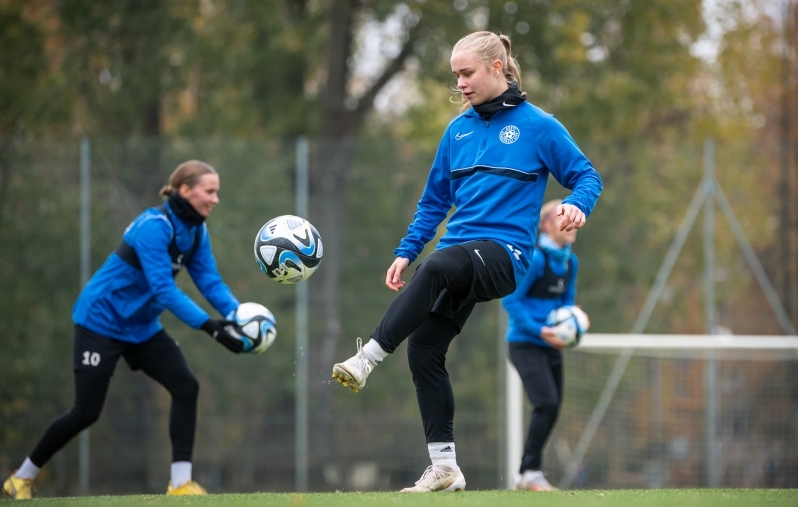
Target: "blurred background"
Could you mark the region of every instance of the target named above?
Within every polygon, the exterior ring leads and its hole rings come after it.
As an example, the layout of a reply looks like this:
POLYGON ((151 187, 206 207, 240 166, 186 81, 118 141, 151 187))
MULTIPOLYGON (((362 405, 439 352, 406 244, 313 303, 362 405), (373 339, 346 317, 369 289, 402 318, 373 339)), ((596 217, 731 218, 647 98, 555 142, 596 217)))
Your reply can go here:
MULTIPOLYGON (((589 313, 596 333, 629 333, 705 171, 704 145, 712 139, 716 177, 793 325, 798 325, 798 99, 796 92, 798 6, 787 0, 404 0, 111 0, 0 0, 0 387, 0 475, 7 475, 22 462, 49 422, 73 403, 71 306, 81 288, 81 209, 88 212, 88 269, 99 268, 135 215, 160 201, 157 191, 177 164, 192 157, 212 163, 222 177, 221 204, 208 222, 220 271, 240 301, 258 301, 273 310, 279 326, 276 344, 264 355, 236 357, 166 313, 161 322, 179 340, 201 385, 194 477, 212 492, 397 489, 415 481, 429 461, 403 346, 358 395, 330 383, 331 364, 353 354, 356 336, 368 337, 394 296, 383 284, 385 271, 411 220, 441 133, 459 110, 448 60, 453 43, 472 30, 491 29, 511 35, 529 101, 558 116, 602 176, 606 189, 574 247, 581 262, 577 301, 589 313), (295 350, 297 288, 276 284, 260 273, 251 250, 259 227, 273 216, 296 213, 297 168, 308 153, 309 219, 323 236, 325 257, 309 282, 308 350, 295 350), (298 471, 296 360, 308 358, 306 469, 298 471)), ((707 453, 705 353, 634 355, 570 486, 583 488, 726 487, 798 487, 798 353, 783 354, 716 355, 715 453, 707 453)), ((76 439, 54 458, 37 481, 40 496, 162 492, 169 478, 168 393, 120 362, 101 417, 82 449, 76 439)), ((715 321, 707 328, 702 281, 705 260, 700 226, 690 233, 646 328, 649 333, 775 335, 783 331, 725 221, 719 218, 713 232, 715 321)), ((503 450, 503 315, 498 301, 479 306, 448 354, 457 405, 458 460, 472 489, 492 489, 506 484, 503 450)), ((576 350, 566 353, 565 406, 544 458, 549 479, 560 480, 618 355, 576 350)), ((178 284, 206 307, 187 275, 178 284)), ((568 195, 553 179, 548 197, 568 195)))

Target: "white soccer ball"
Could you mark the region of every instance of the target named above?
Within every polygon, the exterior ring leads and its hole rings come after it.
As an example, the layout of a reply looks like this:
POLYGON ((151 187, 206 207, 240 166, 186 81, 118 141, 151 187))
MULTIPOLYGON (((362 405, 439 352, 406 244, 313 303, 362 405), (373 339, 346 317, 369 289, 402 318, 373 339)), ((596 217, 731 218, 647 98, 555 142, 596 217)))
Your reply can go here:
POLYGON ((235 325, 225 327, 227 332, 244 343, 243 352, 253 354, 258 354, 267 350, 273 343, 276 337, 276 321, 272 313, 265 307, 257 303, 249 302, 240 304, 238 308, 227 316, 227 320, 234 321, 235 325))
POLYGON ((587 314, 579 308, 575 306, 564 306, 551 311, 546 320, 546 326, 552 328, 559 339, 560 339, 566 344, 566 348, 572 348, 578 346, 582 336, 586 333, 589 327, 589 320, 587 314))
POLYGON ((312 224, 303 218, 291 215, 284 215, 272 219, 261 228, 256 237, 254 246, 255 256, 262 272, 279 283, 292 284, 305 280, 313 274, 318 267, 323 253, 322 241, 318 232, 312 224))

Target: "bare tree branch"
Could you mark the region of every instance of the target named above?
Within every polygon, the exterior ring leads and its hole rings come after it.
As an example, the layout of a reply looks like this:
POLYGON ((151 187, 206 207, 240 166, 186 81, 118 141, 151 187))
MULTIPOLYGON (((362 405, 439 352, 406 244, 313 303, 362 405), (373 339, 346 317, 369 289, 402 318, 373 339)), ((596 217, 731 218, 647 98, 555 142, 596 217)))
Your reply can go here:
POLYGON ((413 52, 421 21, 419 20, 415 25, 408 30, 407 38, 399 54, 391 62, 382 74, 361 98, 356 109, 352 113, 352 124, 359 125, 362 118, 373 106, 374 100, 379 93, 383 88, 397 73, 402 70, 407 59, 413 52))

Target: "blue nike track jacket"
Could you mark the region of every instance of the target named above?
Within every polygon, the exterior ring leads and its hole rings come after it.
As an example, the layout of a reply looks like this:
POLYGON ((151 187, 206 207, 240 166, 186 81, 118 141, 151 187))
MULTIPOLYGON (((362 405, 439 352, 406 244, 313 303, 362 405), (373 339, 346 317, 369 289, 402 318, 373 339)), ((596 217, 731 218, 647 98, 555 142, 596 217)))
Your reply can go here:
MULTIPOLYGON (((172 262, 168 249, 174 234, 177 234, 177 247, 184 252, 189 251, 193 243, 197 226, 189 226, 172 212, 172 218, 176 231, 163 211, 151 207, 138 216, 125 231, 123 240, 135 250, 143 269, 134 267, 123 260, 114 251, 91 278, 79 296, 73 308, 73 323, 101 335, 127 342, 143 343, 163 328, 158 318, 166 308, 192 328, 199 328, 209 317, 208 313, 182 291, 176 284, 172 274, 172 262)), ((199 245, 186 266, 192 279, 201 293, 221 315, 226 315, 240 304, 219 275, 206 225, 201 224, 199 245)))
POLYGON ((508 249, 514 264, 516 285, 520 283, 529 267, 537 233, 540 209, 550 173, 564 187, 573 191, 562 203, 574 205, 586 214, 590 214, 602 190, 601 178, 567 131, 554 117, 528 102, 524 102, 513 108, 500 110, 487 122, 471 108, 453 120, 443 135, 414 218, 406 236, 395 250, 395 255, 415 260, 427 242, 431 240, 452 206, 456 207, 447 224, 447 231, 435 249, 475 240, 494 240, 508 249))
POLYGON ((550 257, 549 264, 552 273, 559 276, 564 275, 568 269, 569 262, 571 266, 570 276, 564 292, 557 298, 542 299, 528 296, 528 293, 534 283, 544 275, 546 258, 539 248, 535 248, 530 269, 514 293, 503 298, 502 303, 509 317, 507 336, 507 342, 527 342, 544 347, 552 347, 540 337, 540 332, 550 312, 554 309, 575 304, 576 288, 576 282, 579 266, 577 255, 571 253, 570 261, 557 261, 554 257, 550 257))

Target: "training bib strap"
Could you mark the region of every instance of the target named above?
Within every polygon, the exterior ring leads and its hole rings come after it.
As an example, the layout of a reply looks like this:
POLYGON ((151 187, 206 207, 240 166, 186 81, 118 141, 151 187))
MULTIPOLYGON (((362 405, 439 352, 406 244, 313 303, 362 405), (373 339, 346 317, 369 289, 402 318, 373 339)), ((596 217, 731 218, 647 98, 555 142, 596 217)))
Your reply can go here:
POLYGON ((527 297, 539 299, 559 299, 566 290, 572 274, 572 259, 568 259, 566 272, 562 275, 555 275, 550 266, 550 258, 544 249, 539 249, 544 257, 544 273, 542 277, 537 280, 532 284, 527 292, 527 297))
MULTIPOLYGON (((201 235, 201 227, 197 227, 194 237, 192 245, 187 252, 181 252, 177 245, 177 237, 175 233, 175 226, 172 220, 171 214, 163 205, 156 208, 165 214, 169 220, 173 230, 172 240, 168 248, 171 259, 172 276, 175 277, 189 261, 199 246, 201 235)), ((141 263, 135 249, 126 242, 123 237, 115 251, 115 252, 121 259, 137 269, 142 270, 141 263)))

